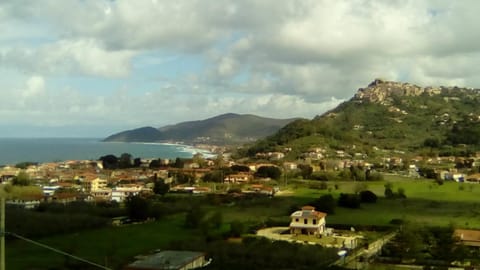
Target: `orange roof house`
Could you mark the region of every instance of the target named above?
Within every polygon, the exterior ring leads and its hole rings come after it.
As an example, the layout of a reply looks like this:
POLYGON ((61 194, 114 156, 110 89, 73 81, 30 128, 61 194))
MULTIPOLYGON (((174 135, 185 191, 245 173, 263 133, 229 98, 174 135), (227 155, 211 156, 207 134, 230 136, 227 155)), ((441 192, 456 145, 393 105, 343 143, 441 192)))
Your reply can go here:
POLYGON ((311 234, 319 236, 325 234, 326 223, 325 218, 327 214, 322 212, 316 211, 314 207, 306 205, 308 206, 302 206, 301 210, 296 211, 290 215, 291 218, 290 229, 291 234, 311 234))

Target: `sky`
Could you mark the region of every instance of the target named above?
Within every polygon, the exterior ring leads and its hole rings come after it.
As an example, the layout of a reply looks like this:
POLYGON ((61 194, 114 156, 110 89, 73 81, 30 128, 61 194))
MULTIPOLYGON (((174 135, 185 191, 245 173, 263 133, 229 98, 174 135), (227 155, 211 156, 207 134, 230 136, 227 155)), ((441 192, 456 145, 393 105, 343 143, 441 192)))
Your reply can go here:
POLYGON ((108 0, 1 0, 0 8, 0 137, 104 137, 123 130, 146 126, 158 127, 185 121, 204 119, 225 113, 254 114, 266 117, 282 118, 301 117, 310 118, 320 115, 352 97, 359 88, 365 87, 376 78, 414 83, 419 85, 480 87, 480 17, 478 13, 480 2, 475 0, 442 1, 396 0, 235 0, 108 0))

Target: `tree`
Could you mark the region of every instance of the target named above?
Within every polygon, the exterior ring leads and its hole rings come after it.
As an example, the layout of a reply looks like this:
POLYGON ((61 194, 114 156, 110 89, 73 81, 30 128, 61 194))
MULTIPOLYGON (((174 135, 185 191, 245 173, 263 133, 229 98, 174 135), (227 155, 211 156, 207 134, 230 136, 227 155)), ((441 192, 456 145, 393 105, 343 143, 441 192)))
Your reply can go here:
POLYGON ((377 199, 377 198, 376 194, 369 190, 364 190, 360 192, 360 198, 361 202, 370 203, 376 203, 377 199))
POLYGON ((338 205, 342 207, 353 208, 359 208, 360 206, 360 200, 358 195, 356 194, 349 194, 341 193, 339 198, 338 201, 338 205))
POLYGON ((192 158, 192 162, 197 163, 201 168, 205 166, 205 158, 204 160, 203 154, 199 153, 195 153, 197 154, 194 154, 192 158))
POLYGON ((118 164, 119 168, 128 168, 132 167, 132 157, 131 155, 127 153, 122 153, 118 161, 118 164))
POLYGON ((391 183, 387 183, 383 186, 385 187, 384 194, 386 198, 393 198, 394 196, 394 192, 392 190, 393 185, 391 183))
POLYGON ((245 225, 241 222, 237 220, 235 220, 230 223, 230 235, 233 237, 239 237, 243 234, 244 234, 246 230, 245 229, 245 225))
POLYGON ((217 155, 214 161, 214 163, 216 168, 220 168, 224 167, 225 163, 223 154, 221 153, 217 154, 217 155))
POLYGON ((204 210, 200 208, 201 207, 196 204, 195 203, 189 210, 186 215, 185 220, 185 227, 188 228, 194 229, 199 228, 205 216, 205 214, 204 210))
POLYGON ((135 158, 133 161, 133 167, 140 167, 142 163, 141 160, 141 158, 135 158))
POLYGON ((12 183, 13 185, 20 186, 28 186, 30 183, 30 176, 24 171, 20 171, 17 176, 13 178, 12 183))
POLYGON ((210 229, 219 229, 221 226, 223 222, 223 216, 221 212, 220 211, 216 211, 203 223, 206 223, 206 227, 210 229))
POLYGON ((248 166, 235 164, 230 167, 231 170, 235 172, 249 172, 250 170, 250 168, 248 166))
POLYGON ((300 171, 300 175, 304 178, 302 179, 308 179, 312 176, 313 170, 313 169, 310 165, 306 164, 300 164, 297 166, 300 171))
POLYGON ((438 148, 441 144, 439 139, 437 138, 427 138, 426 140, 425 138, 423 145, 426 147, 434 148, 438 148))
POLYGON ((170 187, 168 184, 167 185, 163 179, 159 179, 154 182, 153 192, 156 194, 164 196, 169 191, 170 187))
POLYGON ((336 205, 336 201, 335 200, 331 194, 327 194, 319 197, 319 198, 312 202, 312 207, 313 205, 316 209, 316 210, 330 214, 334 214, 336 205))
POLYGON ((400 228, 395 239, 397 243, 397 253, 402 259, 406 259, 417 258, 421 257, 421 252, 424 246, 422 237, 423 231, 422 233, 421 228, 414 224, 406 224, 400 228))
POLYGON ((21 162, 19 163, 18 163, 14 166, 17 168, 22 169, 26 169, 30 166, 32 165, 36 165, 39 163, 31 162, 21 162))
POLYGON ((159 168, 161 167, 161 163, 159 159, 155 159, 151 161, 149 165, 149 168, 159 168))
POLYGON ((275 179, 276 180, 280 179, 282 173, 280 169, 278 167, 274 166, 261 166, 257 171, 255 174, 256 177, 267 178, 275 179))
POLYGON ((193 175, 185 173, 179 172, 178 171, 175 175, 175 179, 176 183, 181 184, 191 183, 195 180, 193 175))
POLYGON ((151 209, 151 204, 149 200, 139 195, 133 195, 126 198, 125 205, 127 209, 128 216, 133 220, 145 220, 149 217, 150 207, 151 209))
POLYGON ((112 154, 100 157, 100 159, 102 162, 103 168, 106 169, 117 169, 118 167, 118 158, 114 155, 110 155, 112 154))
POLYGON ((214 182, 219 183, 223 182, 223 180, 224 172, 221 170, 216 170, 205 174, 203 177, 203 181, 206 182, 214 182))
POLYGON ((178 157, 175 160, 175 164, 174 162, 173 167, 178 168, 183 168, 184 166, 184 162, 185 164, 184 160, 178 157))

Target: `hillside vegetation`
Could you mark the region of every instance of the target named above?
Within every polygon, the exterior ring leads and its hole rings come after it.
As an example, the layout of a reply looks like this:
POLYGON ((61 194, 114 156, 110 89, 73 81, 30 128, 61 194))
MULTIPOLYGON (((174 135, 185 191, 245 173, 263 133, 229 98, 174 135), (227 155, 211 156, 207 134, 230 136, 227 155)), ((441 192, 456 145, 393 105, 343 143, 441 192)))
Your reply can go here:
POLYGON ((161 127, 157 129, 152 127, 145 127, 121 132, 108 137, 103 141, 140 142, 180 141, 190 143, 225 144, 251 142, 274 133, 287 124, 296 119, 280 119, 266 118, 253 115, 242 115, 229 113, 203 120, 183 122, 178 124, 161 127))
POLYGON ((386 149, 411 153, 432 152, 442 155, 463 154, 477 150, 480 143, 480 92, 475 89, 452 87, 420 87, 412 84, 375 80, 368 87, 359 89, 355 96, 332 110, 311 120, 298 120, 289 124, 273 135, 259 141, 248 149, 248 154, 253 155, 260 152, 279 151, 286 148, 292 148, 292 152, 296 154, 307 151, 313 147, 322 147, 370 155, 374 155, 375 149, 386 149))

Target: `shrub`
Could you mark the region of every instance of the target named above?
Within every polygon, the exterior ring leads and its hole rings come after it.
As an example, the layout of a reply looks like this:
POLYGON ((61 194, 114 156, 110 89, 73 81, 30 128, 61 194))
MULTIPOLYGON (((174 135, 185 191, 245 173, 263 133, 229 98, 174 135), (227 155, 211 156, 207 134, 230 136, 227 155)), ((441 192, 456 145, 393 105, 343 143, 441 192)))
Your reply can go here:
POLYGON ((360 192, 360 198, 361 202, 370 203, 376 203, 377 199, 377 198, 376 194, 369 190, 365 190, 360 192))
POLYGON ((316 209, 316 210, 330 214, 333 214, 335 211, 336 204, 335 200, 332 195, 328 194, 324 195, 322 195, 322 196, 311 203, 316 209))
POLYGON ((338 205, 342 207, 353 208, 359 208, 360 206, 360 200, 358 195, 356 194, 347 194, 341 193, 339 198, 338 201, 338 205))
POLYGON ((394 194, 391 188, 386 187, 384 193, 385 197, 388 198, 394 198, 394 194))
POLYGON ((230 236, 235 237, 239 237, 246 232, 246 228, 244 224, 242 222, 235 220, 236 221, 232 221, 230 225, 230 236))

